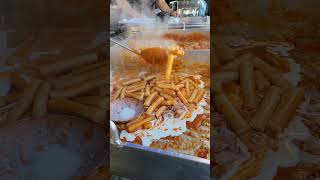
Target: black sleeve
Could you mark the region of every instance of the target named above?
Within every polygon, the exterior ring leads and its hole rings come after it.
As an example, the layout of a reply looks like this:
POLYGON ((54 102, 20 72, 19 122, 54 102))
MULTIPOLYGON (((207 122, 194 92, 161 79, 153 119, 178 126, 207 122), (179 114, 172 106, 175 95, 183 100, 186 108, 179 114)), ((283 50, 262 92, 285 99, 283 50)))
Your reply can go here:
POLYGON ((205 0, 207 4, 207 6, 206 15, 210 16, 211 6, 210 0, 205 0))

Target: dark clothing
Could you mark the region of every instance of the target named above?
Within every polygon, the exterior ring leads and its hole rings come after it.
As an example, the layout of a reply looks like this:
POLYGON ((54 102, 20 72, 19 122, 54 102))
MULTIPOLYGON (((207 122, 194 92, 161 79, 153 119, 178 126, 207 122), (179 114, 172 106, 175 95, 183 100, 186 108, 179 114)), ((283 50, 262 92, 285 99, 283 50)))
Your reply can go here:
POLYGON ((207 16, 210 16, 210 11, 211 5, 210 7, 211 3, 210 5, 210 0, 205 0, 207 4, 207 8, 206 13, 207 16))
POLYGON ((174 7, 170 6, 170 2, 175 1, 173 0, 165 0, 167 4, 170 8, 173 8, 173 10, 177 10, 176 4, 175 2, 173 6, 174 7))
POLYGON ((165 0, 168 5, 169 5, 170 1, 171 2, 175 0, 165 0))

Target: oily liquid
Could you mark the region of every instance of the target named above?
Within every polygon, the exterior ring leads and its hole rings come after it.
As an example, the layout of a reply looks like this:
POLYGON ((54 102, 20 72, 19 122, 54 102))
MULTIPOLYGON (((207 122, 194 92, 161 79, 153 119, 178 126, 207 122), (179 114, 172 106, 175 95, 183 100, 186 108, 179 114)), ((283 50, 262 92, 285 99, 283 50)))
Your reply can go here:
POLYGON ((153 48, 149 48, 142 50, 140 54, 141 56, 144 60, 146 62, 151 66, 150 70, 154 72, 165 72, 165 79, 169 80, 171 75, 173 63, 176 56, 184 56, 184 51, 180 50, 179 47, 174 48, 170 50, 170 55, 166 49, 163 49, 159 47, 151 47, 153 48))
POLYGON ((156 66, 162 66, 166 64, 168 58, 168 54, 167 50, 159 47, 153 47, 151 48, 143 49, 140 54, 141 54, 141 56, 145 61, 146 62, 151 65, 156 66))

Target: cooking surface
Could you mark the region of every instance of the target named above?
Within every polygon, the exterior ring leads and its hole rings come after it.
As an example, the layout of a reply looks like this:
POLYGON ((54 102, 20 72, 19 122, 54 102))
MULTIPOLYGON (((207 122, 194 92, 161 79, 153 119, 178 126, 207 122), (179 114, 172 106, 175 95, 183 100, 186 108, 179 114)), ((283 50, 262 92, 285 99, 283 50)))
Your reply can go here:
MULTIPOLYGON (((141 177, 143 180, 153 174, 146 171, 145 176, 135 173, 135 168, 130 167, 135 165, 137 169, 147 167, 144 165, 151 163, 152 159, 157 159, 158 163, 148 167, 151 171, 159 169, 167 172, 172 175, 171 177, 187 179, 197 178, 198 179, 209 179, 209 161, 201 158, 193 157, 197 156, 193 148, 199 149, 199 147, 196 142, 192 148, 186 146, 185 141, 189 138, 196 140, 197 138, 193 137, 194 133, 189 137, 190 133, 186 132, 189 134, 181 136, 181 140, 175 139, 174 137, 160 140, 149 148, 149 147, 139 145, 139 140, 135 141, 136 144, 124 143, 124 147, 118 147, 120 148, 113 147, 111 150, 111 162, 118 162, 111 165, 111 169, 116 174, 126 177, 141 177), (129 170, 122 169, 125 168, 120 163, 126 161, 132 156, 126 157, 130 154, 136 154, 135 156, 140 158, 133 158, 130 166, 126 168, 129 170), (178 168, 162 168, 169 165, 173 167, 181 167, 182 169, 178 168), (169 146, 175 144, 181 147, 180 152, 178 147, 169 146), (182 150, 185 148, 190 149, 192 153, 182 150), (179 171, 183 169, 185 170, 189 169, 188 173, 179 171), (203 172, 203 176, 196 175, 200 172, 203 172), (182 153, 193 155, 191 156, 186 156, 182 153), (162 167, 161 164, 168 164, 162 167), (166 149, 164 151, 160 149, 166 149), (170 148, 163 148, 168 147, 170 148)), ((150 71, 153 73, 160 73, 161 71, 153 69, 146 69, 143 61, 139 60, 139 58, 124 52, 119 47, 113 46, 110 51, 111 55, 111 71, 113 78, 118 79, 124 74, 127 74, 133 77, 139 75, 143 76, 150 71)), ((195 74, 199 74, 203 75, 203 80, 206 85, 210 84, 210 73, 206 70, 208 66, 202 66, 200 65, 196 68, 191 68, 185 73, 195 74)), ((186 63, 191 64, 197 59, 199 63, 208 63, 209 59, 209 56, 198 56, 197 52, 193 56, 199 58, 190 58, 192 53, 185 55, 191 60, 186 63)), ((204 130, 208 130, 208 123, 211 120, 207 118, 203 124, 204 130)), ((157 177, 158 179, 169 178, 165 173, 160 173, 163 175, 157 177)), ((208 149, 203 148, 201 153, 208 154, 208 149)), ((209 55, 209 51, 201 53, 209 55)), ((124 42, 127 42, 133 36, 131 36, 124 42)), ((203 133, 209 135, 209 131, 203 133)), ((179 62, 176 68, 180 67, 179 62)), ((114 82, 112 86, 117 86, 114 82)), ((207 158, 210 156, 203 155, 207 158)), ((180 68, 184 68, 182 64, 180 68)), ((206 136, 208 142, 209 137, 206 136)))
MULTIPOLYGON (((171 110, 169 109, 166 114, 163 115, 163 120, 159 119, 154 121, 154 130, 138 131, 132 134, 127 134, 129 133, 122 129, 120 137, 124 138, 128 141, 133 141, 136 143, 145 145, 149 146, 152 141, 147 136, 152 135, 157 138, 165 138, 151 144, 151 148, 152 147, 180 152, 185 153, 192 155, 198 156, 198 151, 198 150, 202 150, 204 154, 199 155, 199 157, 210 159, 210 156, 207 155, 210 142, 209 138, 210 130, 210 119, 208 114, 201 118, 201 115, 208 112, 210 105, 206 103, 210 103, 210 98, 209 94, 205 94, 204 99, 200 102, 201 106, 197 107, 190 116, 188 111, 184 112, 183 108, 180 111, 181 114, 176 117, 172 117, 176 114, 170 114, 171 110), (191 122, 195 121, 195 119, 201 123, 202 121, 202 126, 198 127, 200 125, 193 126, 191 122), (196 128, 193 130, 187 131, 182 137, 174 138, 179 135, 183 132, 188 129, 196 128), (189 140, 193 139, 193 143, 185 143, 189 140), (201 140, 196 138, 197 136, 201 136, 201 140), (136 139, 138 135, 141 139, 140 140, 136 139), (203 134, 199 133, 202 132, 203 134)), ((113 78, 117 79, 121 77, 125 72, 121 73, 119 72, 117 73, 113 73, 113 78)), ((205 70, 204 72, 199 71, 198 75, 208 72, 209 66, 203 65, 205 70)), ((209 80, 204 78, 205 83, 202 81, 204 87, 207 89, 209 80)), ((184 107, 182 103, 174 110, 178 112, 180 106, 184 107)), ((192 67, 194 68, 189 68, 195 71, 197 70, 196 66, 192 67)), ((132 74, 133 78, 139 74, 138 71, 136 75, 132 74)), ((116 85, 118 81, 114 81, 112 84, 116 85)), ((189 71, 184 73, 190 73, 189 71)), ((181 73, 185 71, 182 70, 181 73)), ((180 73, 179 71, 176 73, 180 73)))

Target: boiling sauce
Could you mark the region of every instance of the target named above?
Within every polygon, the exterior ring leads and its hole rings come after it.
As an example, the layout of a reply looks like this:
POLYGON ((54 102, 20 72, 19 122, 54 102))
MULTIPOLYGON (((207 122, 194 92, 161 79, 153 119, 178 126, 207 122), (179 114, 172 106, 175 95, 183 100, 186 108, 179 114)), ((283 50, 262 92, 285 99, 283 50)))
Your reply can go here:
POLYGON ((167 50, 159 47, 154 47, 150 48, 147 48, 142 50, 140 54, 141 54, 141 56, 148 64, 155 65, 165 65, 167 61, 168 57, 168 54, 167 50))

